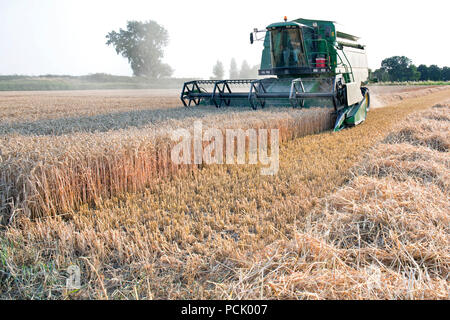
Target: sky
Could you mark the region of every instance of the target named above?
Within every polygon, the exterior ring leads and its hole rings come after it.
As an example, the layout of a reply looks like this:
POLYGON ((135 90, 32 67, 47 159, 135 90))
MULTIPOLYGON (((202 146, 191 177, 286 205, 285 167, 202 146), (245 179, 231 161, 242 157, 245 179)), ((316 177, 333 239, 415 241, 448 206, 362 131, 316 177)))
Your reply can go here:
POLYGON ((244 58, 252 65, 259 64, 262 50, 262 42, 249 43, 249 34, 254 28, 263 29, 270 23, 281 21, 285 15, 290 20, 300 18, 331 20, 340 23, 338 28, 361 37, 361 42, 367 46, 369 68, 378 69, 383 59, 395 55, 404 55, 412 59, 414 64, 436 64, 440 66, 450 66, 449 16, 450 4, 449 0, 381 0, 373 1, 332 0, 277 0, 241 1, 229 0, 221 1, 129 0, 125 1, 107 0, 0 0, 0 74, 22 74, 31 75, 56 74, 83 75, 93 73, 106 73, 118 75, 132 75, 127 59, 117 55, 113 48, 107 46, 105 37, 108 32, 125 28, 128 20, 155 20, 169 31, 170 41, 165 50, 164 62, 168 63, 175 71, 174 76, 208 78, 216 61, 221 60, 228 71, 231 58, 235 57, 239 65, 244 58))

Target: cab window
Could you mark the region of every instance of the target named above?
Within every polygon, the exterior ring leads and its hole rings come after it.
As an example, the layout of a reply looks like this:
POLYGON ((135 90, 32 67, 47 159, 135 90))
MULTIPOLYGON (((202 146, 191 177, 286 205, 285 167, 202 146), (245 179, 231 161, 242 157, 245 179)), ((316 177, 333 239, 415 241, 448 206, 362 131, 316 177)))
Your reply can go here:
POLYGON ((271 31, 272 62, 274 67, 301 67, 306 65, 305 57, 300 29, 298 28, 286 29, 288 28, 280 28, 271 31))

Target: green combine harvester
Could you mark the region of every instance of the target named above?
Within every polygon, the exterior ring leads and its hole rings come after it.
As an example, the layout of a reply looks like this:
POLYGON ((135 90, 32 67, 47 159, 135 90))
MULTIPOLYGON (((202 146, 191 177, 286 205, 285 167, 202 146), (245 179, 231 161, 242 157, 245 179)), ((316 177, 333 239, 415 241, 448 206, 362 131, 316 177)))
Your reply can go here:
POLYGON ((181 98, 184 106, 213 105, 219 108, 223 106, 247 106, 256 109, 268 106, 291 106, 295 108, 322 107, 334 108, 336 119, 334 131, 338 131, 346 127, 357 125, 365 120, 370 104, 369 89, 363 86, 368 79, 368 67, 365 46, 358 43, 359 37, 338 31, 334 22, 328 21, 301 19, 290 21, 285 17, 284 22, 271 24, 263 31, 255 30, 250 35, 250 41, 253 45, 255 40, 265 41, 259 73, 262 79, 214 80, 199 80, 186 82, 183 87, 181 98), (266 35, 260 39, 257 35, 262 32, 266 35))

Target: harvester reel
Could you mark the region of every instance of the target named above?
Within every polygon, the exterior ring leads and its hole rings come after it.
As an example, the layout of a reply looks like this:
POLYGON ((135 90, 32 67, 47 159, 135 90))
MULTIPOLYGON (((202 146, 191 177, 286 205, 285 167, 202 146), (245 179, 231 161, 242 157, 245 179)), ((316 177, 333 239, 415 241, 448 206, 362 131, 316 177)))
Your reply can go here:
POLYGON ((181 96, 181 99, 185 107, 190 107, 192 102, 197 106, 200 104, 201 98, 195 97, 192 96, 193 93, 203 93, 207 91, 203 88, 199 86, 197 81, 192 81, 184 84, 183 89, 181 96), (188 100, 188 102, 185 101, 188 100))
POLYGON ((303 84, 302 79, 296 79, 292 81, 291 86, 289 101, 293 108, 302 107, 303 109, 304 105, 304 99, 296 97, 297 92, 305 93, 305 89, 303 84))
POLYGON ((229 85, 228 85, 227 81, 217 81, 214 86, 213 92, 211 98, 211 99, 216 107, 216 108, 220 108, 221 106, 224 101, 226 106, 230 106, 231 100, 232 99, 223 99, 222 97, 225 92, 226 89, 227 93, 231 94, 231 90, 229 85))
POLYGON ((266 93, 266 90, 261 80, 256 80, 251 82, 251 85, 249 94, 248 99, 252 109, 257 110, 258 106, 262 108, 266 107, 265 106, 265 99, 258 98, 258 94, 262 94, 266 93))

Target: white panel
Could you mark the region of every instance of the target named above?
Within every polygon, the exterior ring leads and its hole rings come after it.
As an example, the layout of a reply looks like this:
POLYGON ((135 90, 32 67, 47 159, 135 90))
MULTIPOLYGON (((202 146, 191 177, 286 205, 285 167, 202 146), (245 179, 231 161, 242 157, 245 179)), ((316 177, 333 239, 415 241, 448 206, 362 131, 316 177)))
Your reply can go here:
POLYGON ((354 77, 354 82, 359 83, 368 81, 368 67, 367 56, 365 50, 361 50, 352 48, 344 48, 344 52, 348 59, 352 68, 353 73, 354 77))
POLYGON ((359 103, 362 99, 363 98, 360 87, 360 83, 352 82, 353 83, 348 83, 346 84, 347 92, 347 102, 349 106, 350 106, 356 103, 359 103))

